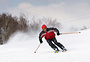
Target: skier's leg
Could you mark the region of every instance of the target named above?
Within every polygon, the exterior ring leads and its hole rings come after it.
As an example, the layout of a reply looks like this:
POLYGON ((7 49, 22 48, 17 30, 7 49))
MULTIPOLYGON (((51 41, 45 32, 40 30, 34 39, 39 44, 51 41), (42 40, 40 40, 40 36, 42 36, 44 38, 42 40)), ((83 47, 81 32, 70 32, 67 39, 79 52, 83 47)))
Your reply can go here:
POLYGON ((53 42, 59 47, 63 50, 65 48, 61 43, 57 42, 56 38, 54 38, 56 37, 52 38, 53 42))
POLYGON ((52 48, 55 50, 59 50, 58 51, 60 50, 54 45, 50 39, 47 40, 48 43, 51 47, 52 48))

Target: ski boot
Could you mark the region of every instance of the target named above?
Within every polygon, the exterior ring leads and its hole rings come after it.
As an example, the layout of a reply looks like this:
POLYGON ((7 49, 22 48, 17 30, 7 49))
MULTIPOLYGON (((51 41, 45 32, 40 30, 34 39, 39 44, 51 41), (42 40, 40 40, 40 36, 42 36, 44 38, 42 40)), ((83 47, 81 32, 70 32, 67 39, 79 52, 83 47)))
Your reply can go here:
POLYGON ((65 48, 64 47, 62 52, 66 52, 68 50, 65 48))
POLYGON ((58 53, 59 51, 58 47, 55 51, 55 53, 58 53))

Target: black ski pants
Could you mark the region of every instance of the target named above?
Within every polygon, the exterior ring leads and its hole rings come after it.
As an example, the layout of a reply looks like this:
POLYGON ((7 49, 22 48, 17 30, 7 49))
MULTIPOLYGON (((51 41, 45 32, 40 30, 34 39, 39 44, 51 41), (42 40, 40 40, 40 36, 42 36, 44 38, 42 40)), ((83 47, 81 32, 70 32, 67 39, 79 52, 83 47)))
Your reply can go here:
POLYGON ((62 49, 62 51, 64 47, 61 43, 57 42, 56 38, 55 37, 51 39, 49 39, 47 40, 48 44, 52 47, 50 48, 53 48, 54 50, 57 49, 56 45, 62 49))

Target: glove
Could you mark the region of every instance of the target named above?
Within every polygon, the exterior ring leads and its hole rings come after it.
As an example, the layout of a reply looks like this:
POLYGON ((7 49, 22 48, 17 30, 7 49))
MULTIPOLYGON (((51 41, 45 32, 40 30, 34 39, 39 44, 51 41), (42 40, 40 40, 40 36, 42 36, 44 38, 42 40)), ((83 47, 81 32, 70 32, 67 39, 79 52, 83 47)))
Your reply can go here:
POLYGON ((41 45, 43 42, 40 42, 41 45))
POLYGON ((61 33, 57 33, 58 37, 60 34, 61 33))
POLYGON ((40 40, 40 44, 44 43, 42 42, 44 41, 40 40))

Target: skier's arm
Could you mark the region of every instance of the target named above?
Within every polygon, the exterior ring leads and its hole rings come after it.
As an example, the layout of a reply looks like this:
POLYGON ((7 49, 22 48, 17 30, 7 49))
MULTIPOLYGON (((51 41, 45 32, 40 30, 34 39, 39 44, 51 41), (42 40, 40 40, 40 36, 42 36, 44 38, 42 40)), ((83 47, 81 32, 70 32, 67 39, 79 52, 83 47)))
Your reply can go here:
POLYGON ((53 30, 58 34, 56 35, 60 35, 60 33, 58 29, 56 28, 50 28, 53 30))
POLYGON ((39 39, 40 43, 43 43, 42 39, 41 35, 42 37, 42 31, 39 35, 39 39))

